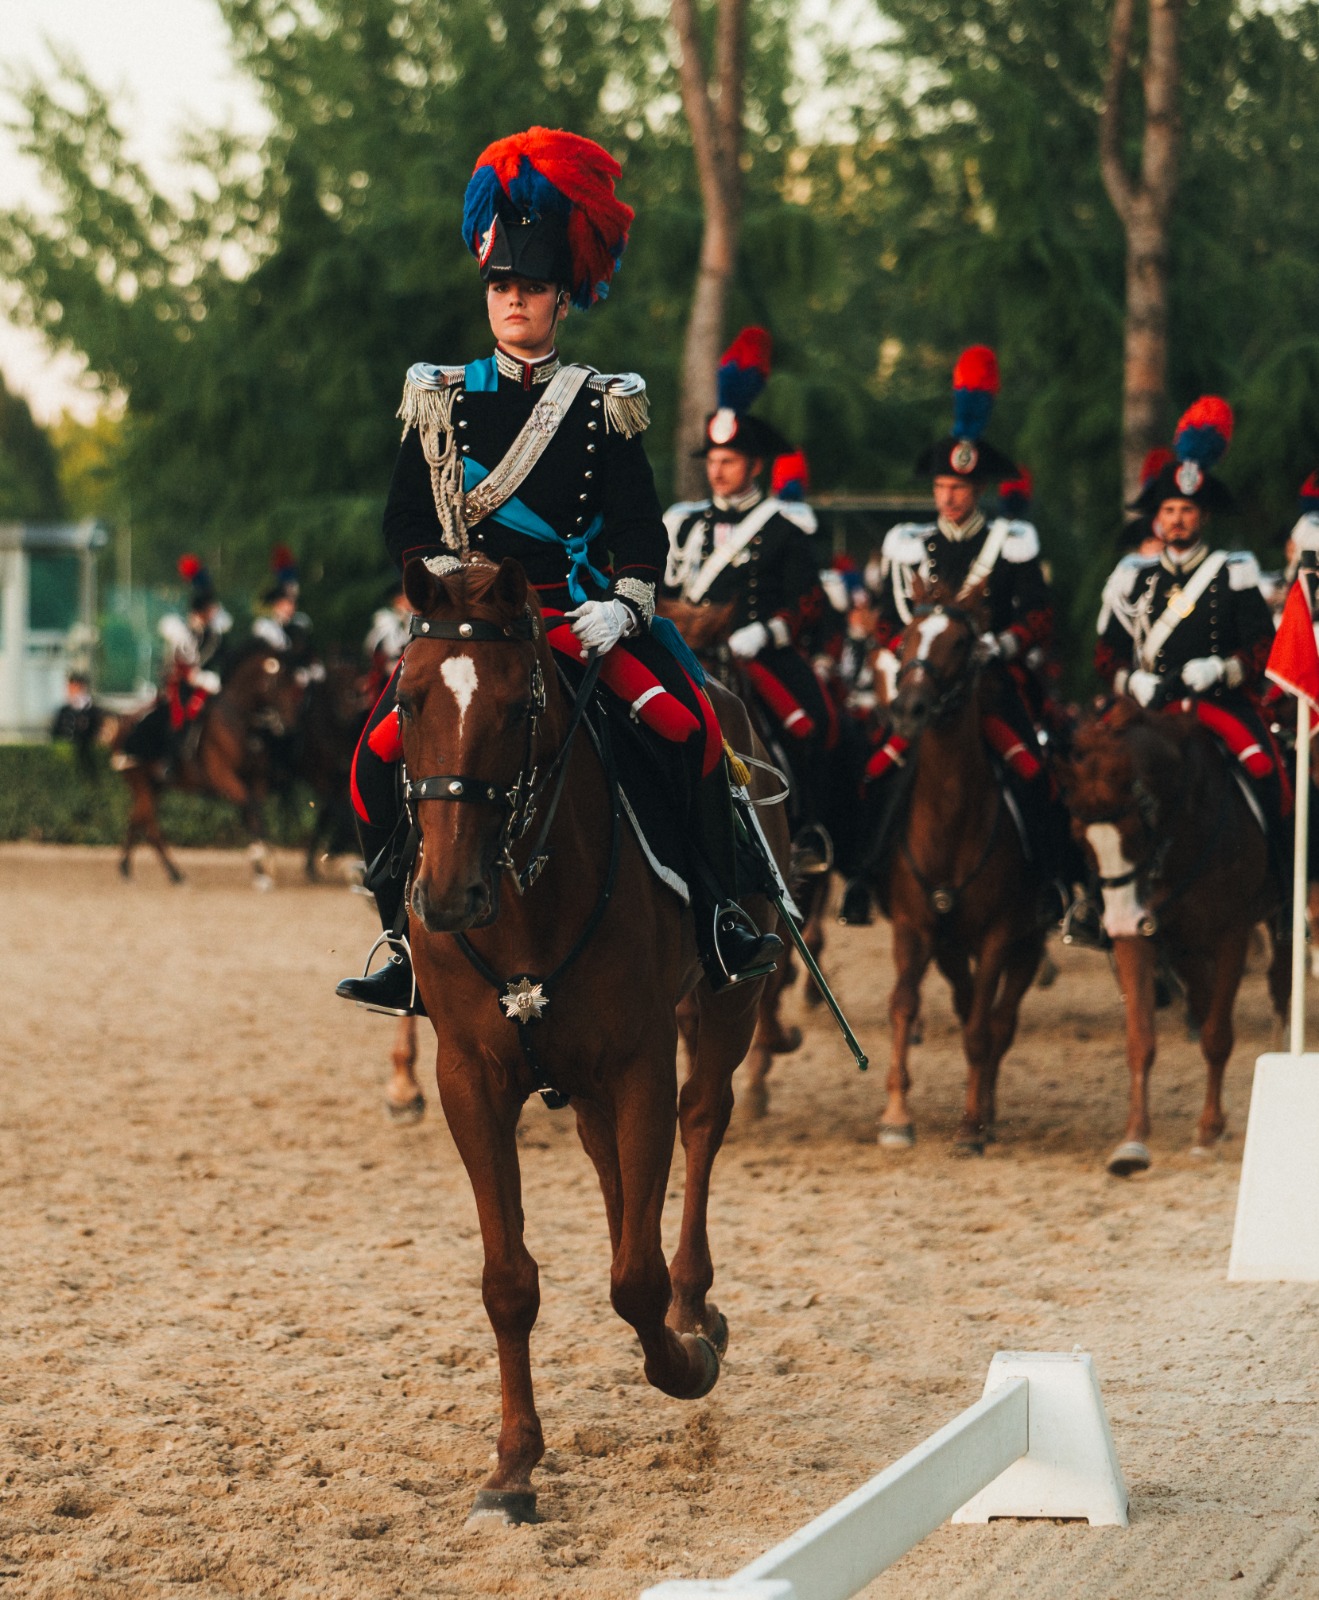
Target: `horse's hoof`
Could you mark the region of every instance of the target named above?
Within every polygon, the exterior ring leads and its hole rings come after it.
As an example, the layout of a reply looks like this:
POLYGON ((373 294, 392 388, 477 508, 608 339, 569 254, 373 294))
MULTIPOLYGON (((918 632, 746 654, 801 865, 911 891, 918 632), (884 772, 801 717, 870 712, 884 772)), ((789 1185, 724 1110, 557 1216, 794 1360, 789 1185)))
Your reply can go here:
POLYGON ((465 1527, 470 1530, 498 1527, 515 1527, 538 1522, 535 1491, 495 1490, 482 1489, 477 1493, 465 1527))
POLYGON ((1106 1163, 1107 1169, 1112 1175, 1125 1177, 1148 1169, 1151 1164, 1151 1155, 1146 1145, 1138 1141, 1126 1141, 1115 1150, 1106 1163))
POLYGON ((175 886, 181 886, 185 881, 185 875, 177 869, 171 869, 168 874, 170 883, 175 886))
POLYGON ((1059 975, 1059 968, 1047 953, 1042 956, 1035 978, 1035 987, 1042 990, 1046 990, 1052 987, 1059 975))
POLYGON ((126 859, 121 859, 118 865, 118 869, 121 876, 126 880, 131 878, 132 873, 131 862, 126 859))
POLYGON ((721 1368, 720 1357, 715 1345, 703 1332, 698 1331, 693 1333, 680 1335, 683 1344, 696 1352, 703 1366, 703 1372, 697 1386, 685 1398, 695 1400, 703 1398, 711 1392, 718 1380, 721 1368))
POLYGON ((1217 1158, 1220 1154, 1218 1138, 1206 1141, 1198 1137, 1190 1149, 1190 1156, 1194 1159, 1200 1160, 1217 1158))
POLYGON ((771 1053, 778 1055, 792 1053, 799 1049, 803 1041, 803 1035, 801 1029, 795 1026, 780 1029, 775 1041, 769 1046, 771 1053))
POLYGON ((910 1123, 898 1125, 891 1125, 880 1123, 878 1131, 878 1142, 881 1147, 891 1149, 911 1149, 915 1143, 914 1125, 910 1123))
POLYGON ((954 1141, 951 1152, 954 1157, 961 1158, 983 1157, 985 1148, 985 1136, 961 1135, 954 1141))
POLYGON ((275 888, 275 882, 273 878, 266 874, 254 876, 253 887, 260 892, 269 892, 275 888))
POLYGON ((729 1339, 729 1327, 727 1318, 713 1307, 708 1307, 711 1313, 710 1326, 701 1332, 712 1346, 720 1360, 726 1355, 729 1339))
POLYGON ((400 1104, 387 1099, 386 1108, 391 1122, 397 1125, 412 1125, 422 1121, 427 1103, 422 1092, 418 1091, 411 1100, 400 1104))

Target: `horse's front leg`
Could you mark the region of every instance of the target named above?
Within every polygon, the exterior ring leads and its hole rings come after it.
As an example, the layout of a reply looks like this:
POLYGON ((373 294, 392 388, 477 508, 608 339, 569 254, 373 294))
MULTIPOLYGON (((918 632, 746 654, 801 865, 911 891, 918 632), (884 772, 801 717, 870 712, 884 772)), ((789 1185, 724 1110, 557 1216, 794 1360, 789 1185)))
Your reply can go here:
POLYGON ((1149 1136, 1148 1082, 1155 1054, 1155 998, 1156 952, 1151 940, 1138 937, 1121 937, 1114 940, 1114 960, 1125 1010, 1126 1044, 1129 1073, 1129 1113, 1123 1141, 1107 1160, 1108 1171, 1121 1177, 1149 1168, 1151 1156, 1146 1142, 1149 1136))
POLYGON ((442 1049, 437 1060, 438 1085, 444 1113, 473 1189, 484 1246, 483 1301, 496 1338, 501 1380, 502 1417, 497 1449, 497 1465, 476 1496, 472 1517, 492 1517, 511 1525, 534 1520, 536 1498, 530 1476, 544 1453, 543 1435, 533 1396, 529 1343, 540 1305, 538 1267, 525 1245, 516 1130, 521 1104, 512 1086, 515 1074, 507 1068, 501 1084, 492 1083, 476 1050, 466 1059, 442 1049))
POLYGON ((1206 1152, 1222 1135, 1226 1127, 1226 1118, 1222 1100, 1222 1089, 1226 1065, 1234 1045, 1233 1011, 1248 952, 1251 929, 1242 923, 1224 930, 1213 956, 1211 980, 1200 1033, 1200 1042, 1206 1065, 1206 1097, 1198 1123, 1193 1154, 1206 1152))
POLYGON ((992 1124, 996 1061, 994 1020, 996 1004, 1010 953, 1010 932, 999 925, 986 934, 976 955, 970 1006, 963 1023, 963 1044, 967 1067, 964 1112, 953 1142, 955 1152, 966 1155, 981 1155, 992 1124))
POLYGON ((910 1086, 908 1059, 913 1030, 919 1016, 921 982, 931 958, 931 944, 924 931, 895 912, 893 923, 893 953, 896 970, 896 979, 890 1002, 891 1042, 891 1061, 887 1084, 887 1101, 879 1123, 879 1143, 885 1147, 908 1148, 914 1143, 914 1126, 907 1099, 910 1086))
POLYGON ((998 994, 990 1017, 990 1059, 986 1092, 985 1119, 986 1139, 993 1140, 997 1121, 997 1081, 1002 1062, 1015 1038, 1021 1004, 1039 970, 1043 944, 1043 935, 1031 935, 1015 942, 1008 951, 998 994))
MULTIPOLYGON (((620 1237, 611 1269, 611 1301, 617 1313, 635 1329, 643 1350, 647 1381, 675 1398, 700 1398, 711 1390, 719 1375, 719 1357, 712 1340, 698 1332, 677 1332, 665 1323, 673 1290, 663 1252, 661 1220, 671 1162, 676 1116, 676 1082, 672 1042, 664 1050, 654 1049, 630 1062, 614 1079, 614 1115, 622 1204, 620 1237)), ((702 1036, 700 1052, 708 1048, 702 1036)))
POLYGON ((703 984, 700 989, 701 1021, 697 1062, 678 1096, 679 1129, 686 1157, 684 1205, 678 1246, 670 1266, 674 1298, 668 1314, 668 1324, 681 1332, 705 1334, 721 1356, 727 1346, 727 1321, 707 1297, 715 1276, 708 1238, 708 1209, 712 1168, 728 1127, 734 1104, 732 1078, 745 1047, 746 1037, 761 1013, 753 997, 740 987, 715 995, 703 984))

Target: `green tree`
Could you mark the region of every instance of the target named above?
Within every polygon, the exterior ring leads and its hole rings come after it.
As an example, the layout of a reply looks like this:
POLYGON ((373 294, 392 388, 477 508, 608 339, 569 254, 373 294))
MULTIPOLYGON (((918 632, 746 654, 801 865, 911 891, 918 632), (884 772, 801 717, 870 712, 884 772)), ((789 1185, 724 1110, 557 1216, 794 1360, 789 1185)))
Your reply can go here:
POLYGON ((35 421, 25 399, 10 392, 0 376, 0 520, 27 521, 52 520, 63 516, 65 507, 60 488, 56 452, 48 436, 35 421))

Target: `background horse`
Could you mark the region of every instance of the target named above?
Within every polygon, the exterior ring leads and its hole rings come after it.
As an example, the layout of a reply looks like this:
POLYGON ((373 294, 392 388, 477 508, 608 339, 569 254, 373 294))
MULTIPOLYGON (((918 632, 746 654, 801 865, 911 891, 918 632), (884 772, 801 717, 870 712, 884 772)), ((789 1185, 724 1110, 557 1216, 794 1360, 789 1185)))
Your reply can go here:
POLYGON ((159 798, 166 789, 226 799, 238 807, 248 838, 256 885, 270 888, 263 814, 269 774, 267 735, 281 735, 292 727, 302 690, 289 666, 274 652, 258 642, 247 647, 228 670, 222 686, 201 711, 196 729, 184 729, 180 753, 172 763, 143 758, 125 749, 140 718, 120 725, 111 762, 125 776, 132 797, 120 869, 124 877, 131 876, 133 851, 138 840, 146 839, 155 849, 171 882, 180 883, 183 877, 170 855, 159 819, 159 798))
MULTIPOLYGON (((1155 983, 1159 954, 1185 986, 1190 1023, 1197 1028, 1206 1065, 1206 1091, 1192 1153, 1204 1152, 1220 1138, 1227 1124, 1221 1097, 1224 1071, 1234 1043, 1233 1010, 1254 926, 1279 912, 1282 894, 1270 866, 1266 837, 1227 755, 1212 734, 1192 716, 1148 713, 1126 698, 1077 734, 1072 761, 1063 771, 1075 835, 1086 843, 1097 864, 1103 893, 1105 930, 1113 940, 1116 971, 1125 1006, 1130 1093, 1126 1135, 1106 1164, 1118 1176, 1149 1167, 1148 1081, 1155 1054, 1155 983)), ((1279 1020, 1286 1011, 1290 990, 1289 945, 1275 935, 1268 990, 1279 1020)))
POLYGON ((982 685, 979 635, 986 629, 982 590, 956 606, 940 590, 917 586, 913 622, 904 633, 899 658, 899 682, 890 710, 896 728, 910 743, 906 769, 890 779, 893 813, 879 838, 871 841, 865 874, 892 924, 896 979, 890 1000, 891 1064, 878 1137, 886 1147, 909 1147, 914 1141, 908 1058, 920 1006, 920 985, 932 958, 951 985, 968 1067, 966 1101, 954 1146, 964 1153, 980 1153, 994 1130, 998 1068, 1015 1035, 1020 1002, 1039 965, 1046 932, 1040 909, 1040 874, 1022 844, 1001 776, 992 763, 982 732, 982 685))
POLYGON ((311 677, 300 704, 292 744, 291 777, 311 789, 315 812, 312 832, 307 844, 304 868, 308 881, 318 881, 318 859, 322 851, 359 853, 349 792, 351 768, 357 743, 372 705, 360 668, 353 660, 332 659, 325 663, 323 673, 311 677))
MULTIPOLYGON (((592 739, 579 733, 564 759, 562 802, 551 814, 551 792, 573 712, 521 566, 473 558, 440 578, 415 559, 405 568, 405 590, 417 616, 397 689, 409 796, 422 838, 409 895, 411 942, 418 985, 437 1036, 437 1078, 442 1107, 473 1187, 485 1251, 483 1297, 498 1345, 503 1411, 495 1468, 478 1495, 473 1512, 521 1522, 535 1513, 531 1474, 545 1448, 533 1397, 529 1342, 539 1307, 538 1269, 525 1244, 516 1130, 523 1101, 535 1090, 574 1107, 580 1137, 599 1174, 612 1246, 611 1301, 640 1339, 648 1382, 677 1398, 700 1398, 718 1378, 728 1325, 707 1297, 713 1278, 706 1219, 711 1168, 733 1108, 732 1077, 754 1030, 760 986, 747 983, 713 994, 702 976, 691 915, 648 868, 592 739), (680 1240, 670 1268, 665 1262, 660 1227, 677 1125, 687 1154, 680 1240), (676 1004, 694 987, 699 1010, 695 1061, 678 1093, 676 1004), (529 885, 524 835, 540 836, 549 817, 545 866, 529 885), (522 892, 500 893, 506 871, 522 892)), ((764 821, 779 855, 786 856, 786 831, 773 810, 764 821)), ((745 716, 723 730, 737 749, 750 748, 745 716)), ((760 927, 773 926, 771 905, 753 899, 747 906, 760 927)))

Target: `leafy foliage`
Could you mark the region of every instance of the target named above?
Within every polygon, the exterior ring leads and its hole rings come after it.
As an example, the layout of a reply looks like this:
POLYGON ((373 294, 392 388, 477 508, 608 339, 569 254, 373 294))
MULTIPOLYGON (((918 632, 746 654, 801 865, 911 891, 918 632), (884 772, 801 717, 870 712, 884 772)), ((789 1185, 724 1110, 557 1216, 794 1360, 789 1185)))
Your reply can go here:
POLYGON ((37 426, 25 401, 11 393, 0 378, 0 520, 26 521, 55 519, 63 514, 64 504, 60 487, 56 453, 45 433, 37 426))

